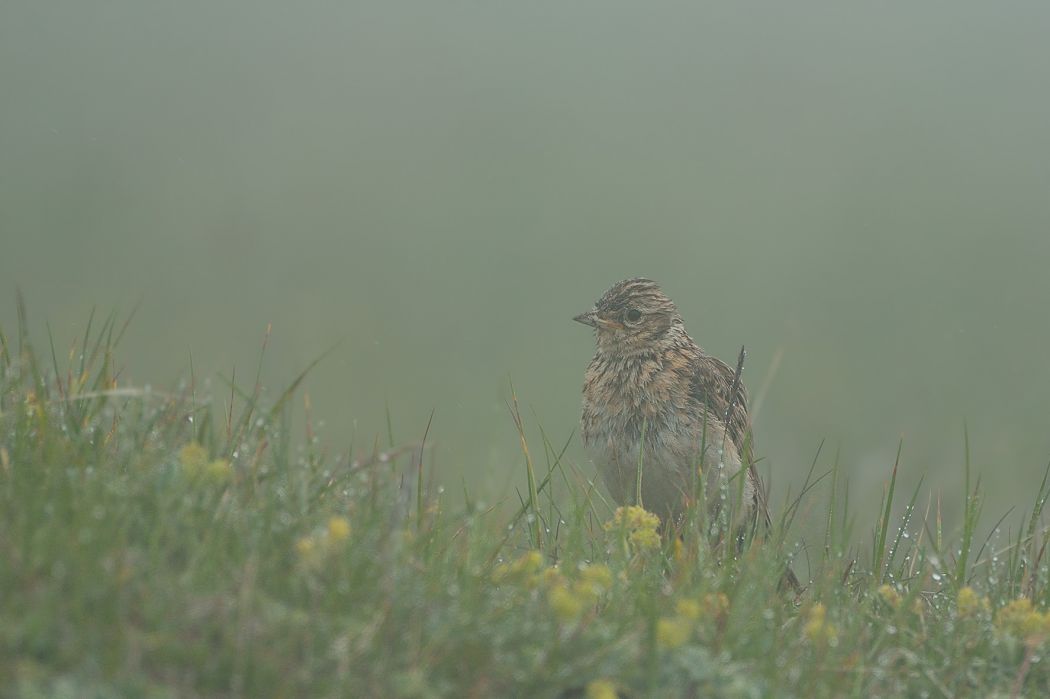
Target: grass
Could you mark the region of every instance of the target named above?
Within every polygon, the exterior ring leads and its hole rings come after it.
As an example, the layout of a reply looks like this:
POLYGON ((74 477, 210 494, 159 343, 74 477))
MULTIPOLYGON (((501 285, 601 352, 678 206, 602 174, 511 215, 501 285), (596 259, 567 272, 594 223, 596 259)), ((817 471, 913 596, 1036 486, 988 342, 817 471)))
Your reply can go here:
POLYGON ((703 509, 692 509, 675 535, 659 536, 656 518, 637 507, 614 512, 582 469, 564 461, 565 447, 543 438, 530 444, 515 395, 510 416, 519 429, 527 489, 515 502, 484 506, 468 488, 456 499, 444 496, 426 458, 423 431, 401 448, 390 426, 385 445, 333 455, 312 434, 300 444, 288 433, 294 395, 302 375, 271 405, 262 405, 259 383, 215 399, 198 395, 194 379, 170 394, 121 386, 114 351, 124 327, 114 318, 91 322, 85 335, 65 355, 32 346, 22 305, 15 335, 0 334, 0 679, 0 694, 15 697, 609 697, 1050 696, 1050 672, 1044 659, 1050 637, 1043 509, 1050 488, 1045 477, 1028 514, 979 536, 980 482, 967 483, 960 531, 943 532, 940 501, 914 490, 898 516, 897 464, 889 468, 880 519, 870 527, 870 548, 850 513, 844 476, 835 465, 820 477, 817 458, 799 500, 788 503, 772 534, 739 554, 709 545, 703 509), (801 515, 826 523, 821 544, 792 562, 809 587, 798 599, 777 588, 790 524, 801 515))

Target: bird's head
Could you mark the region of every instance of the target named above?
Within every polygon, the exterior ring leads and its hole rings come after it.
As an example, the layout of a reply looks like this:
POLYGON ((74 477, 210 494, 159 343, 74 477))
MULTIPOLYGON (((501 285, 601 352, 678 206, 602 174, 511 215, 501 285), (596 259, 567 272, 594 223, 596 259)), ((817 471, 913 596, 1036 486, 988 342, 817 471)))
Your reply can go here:
POLYGON ((629 356, 651 351, 667 340, 669 331, 674 327, 681 327, 682 321, 675 304, 661 290, 656 282, 643 278, 632 278, 617 283, 602 295, 591 310, 575 317, 576 321, 595 328, 597 344, 600 351, 613 355, 629 356))

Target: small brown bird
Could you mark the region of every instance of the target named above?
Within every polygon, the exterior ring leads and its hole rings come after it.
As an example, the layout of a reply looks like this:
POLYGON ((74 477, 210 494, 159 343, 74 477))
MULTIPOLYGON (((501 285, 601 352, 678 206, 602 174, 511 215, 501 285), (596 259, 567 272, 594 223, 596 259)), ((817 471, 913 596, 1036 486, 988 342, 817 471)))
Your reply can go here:
MULTIPOLYGON (((595 328, 597 350, 588 367, 583 388, 582 438, 613 498, 620 504, 635 504, 641 463, 641 505, 671 522, 680 517, 698 482, 694 475, 701 471, 708 512, 718 512, 727 498, 739 497, 741 505, 730 527, 737 533, 742 526, 769 525, 768 509, 759 476, 753 464, 751 426, 746 393, 737 370, 705 352, 688 334, 675 304, 650 279, 636 278, 619 282, 609 289, 590 310, 573 319, 595 328)), ((797 587, 789 570, 784 577, 797 587)))

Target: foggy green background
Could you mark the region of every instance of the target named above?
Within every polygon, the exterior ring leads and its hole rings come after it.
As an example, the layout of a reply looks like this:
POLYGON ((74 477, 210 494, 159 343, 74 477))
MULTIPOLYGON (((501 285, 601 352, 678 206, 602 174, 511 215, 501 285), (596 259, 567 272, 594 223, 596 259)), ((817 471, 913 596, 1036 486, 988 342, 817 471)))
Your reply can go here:
POLYGON ((699 343, 729 361, 742 343, 751 351, 744 378, 756 394, 778 351, 783 358, 757 420, 758 451, 767 457, 778 496, 798 485, 822 437, 849 471, 854 497, 870 514, 904 436, 903 479, 945 491, 946 508, 960 504, 964 421, 970 426, 974 466, 986 478, 989 514, 1028 506, 1050 451, 1047 355, 1050 231, 1050 10, 1042 3, 816 3, 434 2, 415 3, 53 2, 6 1, 0 13, 0 324, 12 331, 15 285, 24 290, 38 334, 49 320, 63 347, 82 330, 90 309, 142 307, 123 345, 126 383, 171 386, 188 374, 190 354, 199 376, 236 373, 248 382, 266 325, 274 327, 264 373, 272 395, 312 358, 344 339, 306 383, 324 442, 334 449, 371 443, 389 403, 400 439, 418 439, 432 408, 440 479, 455 491, 464 475, 474 491, 497 497, 521 477, 518 447, 506 406, 508 376, 554 440, 564 440, 577 423, 582 373, 592 351, 592 336, 570 320, 618 278, 645 275, 663 282, 699 343))

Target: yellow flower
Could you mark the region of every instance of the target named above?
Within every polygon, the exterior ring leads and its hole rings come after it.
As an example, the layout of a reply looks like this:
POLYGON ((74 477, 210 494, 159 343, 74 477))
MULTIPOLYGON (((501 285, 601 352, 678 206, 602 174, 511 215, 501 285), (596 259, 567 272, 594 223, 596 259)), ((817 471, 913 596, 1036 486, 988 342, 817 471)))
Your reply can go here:
POLYGON ((965 586, 958 591, 957 598, 957 611, 959 616, 964 618, 975 615, 979 608, 979 599, 977 594, 970 586, 965 586))
POLYGON ((204 475, 213 481, 221 483, 227 481, 232 475, 232 468, 229 461, 220 458, 208 462, 204 469, 204 475))
POLYGON ((556 618, 563 623, 570 623, 576 621, 581 615, 584 609, 584 601, 565 586, 556 586, 548 590, 548 603, 554 613, 556 618))
POLYGON ((659 548, 660 544, 660 538, 658 533, 653 529, 640 529, 633 531, 629 536, 629 541, 639 549, 646 550, 654 550, 659 548))
POLYGON ((810 608, 807 621, 804 627, 804 635, 814 644, 820 646, 827 644, 834 645, 837 643, 837 629, 826 621, 826 608, 822 603, 817 602, 810 608))
POLYGON ((517 564, 519 570, 523 572, 532 573, 536 572, 543 566, 543 556, 541 552, 537 550, 530 550, 518 559, 517 564))
POLYGON ((612 520, 606 522, 605 527, 606 531, 622 530, 626 531, 630 542, 638 549, 643 550, 660 548, 660 537, 658 531, 660 520, 658 516, 638 506, 617 507, 612 520))
POLYGON ((585 565, 581 567, 581 579, 602 587, 603 589, 607 589, 611 587, 613 583, 613 576, 611 570, 605 564, 593 564, 589 565, 585 565))
POLYGON ((315 538, 311 536, 299 537, 295 544, 295 548, 301 564, 308 567, 316 567, 320 562, 321 558, 321 554, 315 538))
POLYGON ((657 620, 656 633, 656 639, 659 646, 666 648, 676 648, 686 643, 690 638, 692 629, 692 625, 689 620, 683 617, 665 617, 657 620))
POLYGON ((349 521, 346 517, 338 516, 334 516, 329 519, 327 525, 327 533, 329 541, 335 543, 339 543, 344 541, 349 538, 351 531, 351 527, 349 521))
POLYGON ((679 616, 692 621, 695 621, 700 618, 702 610, 700 603, 692 599, 679 599, 676 604, 676 612, 679 616))
POLYGON ((607 591, 612 588, 613 582, 613 576, 611 571, 606 565, 600 564, 593 564, 591 565, 583 565, 580 569, 580 578, 579 582, 585 587, 589 588, 597 595, 607 591))
POLYGON ((530 586, 535 583, 534 577, 543 566, 543 554, 536 550, 530 550, 512 562, 500 564, 493 571, 492 576, 493 582, 499 583, 504 582, 523 582, 530 586))
POLYGON ((301 556, 306 556, 312 553, 316 547, 316 542, 312 537, 306 536, 299 538, 296 542, 296 551, 301 556))
POLYGON ((644 508, 637 506, 618 507, 615 512, 613 519, 605 524, 605 528, 609 530, 622 526, 630 529, 643 528, 655 528, 659 526, 660 521, 658 516, 645 510, 644 508))
POLYGON ((720 600, 728 601, 724 595, 708 595, 704 605, 696 599, 678 599, 675 604, 675 616, 663 617, 657 621, 656 632, 657 643, 662 647, 673 648, 680 646, 687 642, 691 636, 696 622, 703 616, 709 601, 714 603, 711 608, 720 608, 720 600))
POLYGON ((980 612, 988 612, 990 607, 988 597, 981 598, 977 594, 971 587, 965 586, 958 591, 957 600, 957 613, 960 618, 967 618, 975 616, 980 612))
POLYGON ((1000 609, 996 615, 995 624, 999 630, 1029 641, 1043 641, 1050 630, 1050 616, 1039 611, 1033 607, 1031 600, 1022 597, 1012 601, 1000 609))
POLYGON ((586 687, 586 699, 618 699, 619 695, 616 689, 616 685, 612 681, 603 679, 590 681, 586 687))
POLYGON ((880 597, 891 607, 896 608, 900 605, 901 597, 897 590, 893 587, 887 584, 882 584, 877 590, 880 597))
POLYGON ((609 567, 602 564, 593 564, 589 566, 582 566, 580 569, 580 579, 585 581, 594 586, 607 590, 612 587, 612 572, 609 567))
POLYGON ((193 441, 182 447, 179 452, 179 460, 182 467, 189 475, 194 476, 200 475, 204 471, 209 459, 208 451, 202 445, 195 441, 193 441))

